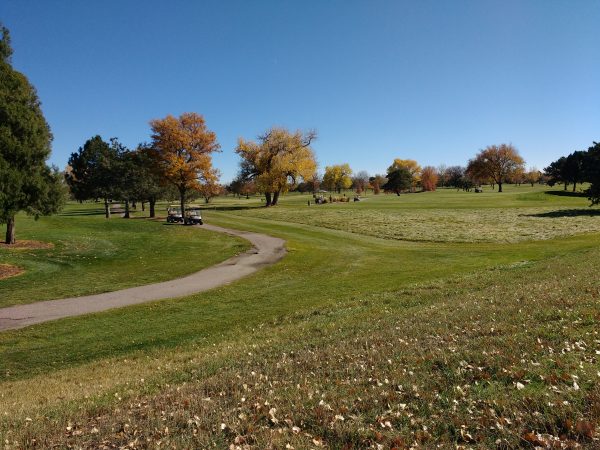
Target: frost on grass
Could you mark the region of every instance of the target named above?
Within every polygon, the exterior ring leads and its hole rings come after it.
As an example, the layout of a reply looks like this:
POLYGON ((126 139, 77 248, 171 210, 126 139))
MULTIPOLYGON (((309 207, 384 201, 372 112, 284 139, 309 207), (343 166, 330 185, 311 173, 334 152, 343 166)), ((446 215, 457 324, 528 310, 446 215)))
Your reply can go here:
POLYGON ((592 213, 597 210, 574 210, 550 208, 493 208, 471 209, 414 209, 378 210, 345 208, 335 204, 303 209, 282 208, 242 210, 236 213, 267 219, 311 225, 388 239, 418 241, 445 242, 504 242, 511 243, 532 240, 543 240, 589 232, 600 232, 600 217, 592 213))

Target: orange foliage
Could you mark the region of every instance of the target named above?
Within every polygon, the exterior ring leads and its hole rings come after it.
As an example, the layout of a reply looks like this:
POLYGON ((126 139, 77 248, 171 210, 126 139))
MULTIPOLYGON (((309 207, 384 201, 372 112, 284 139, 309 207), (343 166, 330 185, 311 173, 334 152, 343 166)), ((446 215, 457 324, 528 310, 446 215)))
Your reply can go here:
POLYGON ((499 185, 498 192, 502 192, 502 183, 509 182, 511 177, 522 170, 524 165, 524 160, 519 154, 518 150, 511 144, 502 144, 498 146, 496 145, 489 146, 479 152, 474 159, 470 160, 466 171, 468 176, 475 180, 482 182, 485 180, 491 180, 499 185))
POLYGON ((421 185, 424 191, 435 191, 437 186, 438 178, 437 170, 431 166, 427 166, 422 169, 421 176, 421 185))
POLYGON ((213 179, 211 153, 220 150, 215 133, 207 129, 204 118, 199 114, 191 112, 182 114, 177 118, 169 114, 166 118, 150 121, 152 132, 152 147, 150 153, 157 163, 157 167, 162 178, 176 187, 180 194, 182 206, 185 201, 186 192, 191 189, 197 190, 201 189, 200 179, 213 179))

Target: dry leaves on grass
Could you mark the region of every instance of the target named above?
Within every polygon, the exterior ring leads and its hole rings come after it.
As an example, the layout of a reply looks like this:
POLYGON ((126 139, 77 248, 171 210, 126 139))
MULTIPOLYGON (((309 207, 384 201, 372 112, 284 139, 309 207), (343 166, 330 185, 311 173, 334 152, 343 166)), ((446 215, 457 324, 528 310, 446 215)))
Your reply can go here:
POLYGON ((3 279, 15 276, 22 274, 24 270, 18 267, 7 264, 0 264, 0 280, 3 279))
POLYGON ((54 248, 54 243, 32 240, 20 240, 13 244, 0 243, 0 248, 11 250, 35 250, 50 249, 54 248))

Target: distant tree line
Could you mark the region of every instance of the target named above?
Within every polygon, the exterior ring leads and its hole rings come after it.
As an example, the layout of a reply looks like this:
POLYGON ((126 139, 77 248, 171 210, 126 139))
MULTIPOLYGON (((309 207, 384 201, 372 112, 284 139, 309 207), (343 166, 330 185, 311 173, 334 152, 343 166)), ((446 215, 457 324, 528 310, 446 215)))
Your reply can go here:
POLYGON ((485 184, 496 188, 501 193, 505 182, 519 185, 527 183, 533 186, 537 183, 544 182, 545 176, 535 168, 525 170, 524 161, 515 147, 509 144, 489 146, 482 150, 464 166, 427 166, 422 168, 416 160, 396 158, 384 173, 371 176, 364 170, 355 174, 348 163, 327 166, 323 175, 315 174, 306 181, 291 188, 292 191, 317 193, 320 189, 339 193, 350 188, 359 195, 370 190, 376 195, 382 192, 400 194, 404 192, 433 191, 438 187, 462 189, 468 191, 485 184))
POLYGON ((213 197, 226 193, 243 196, 262 194, 267 207, 277 206, 281 195, 289 191, 318 193, 324 191, 340 193, 351 188, 358 196, 370 190, 376 195, 382 192, 399 195, 406 192, 433 191, 439 187, 469 190, 487 184, 501 192, 505 183, 524 184, 546 183, 552 186, 559 183, 574 191, 584 183, 590 183, 586 192, 593 204, 600 204, 600 144, 595 143, 585 151, 576 151, 553 162, 541 172, 535 168, 525 169, 525 161, 512 144, 491 145, 479 151, 465 166, 421 167, 415 160, 396 158, 383 174, 370 175, 365 171, 354 172, 348 163, 328 165, 320 175, 312 145, 318 134, 314 131, 293 131, 280 127, 272 127, 253 140, 239 139, 235 151, 241 159, 238 176, 227 187, 219 184, 220 172, 212 166, 212 155, 220 150, 215 133, 208 129, 202 116, 192 112, 150 121, 151 131, 150 141, 130 150, 115 137, 105 141, 101 136, 93 136, 71 155, 64 174, 47 165, 52 137, 49 127, 42 113, 36 91, 24 75, 14 70, 11 64, 12 49, 8 30, 0 26, 0 223, 6 225, 5 243, 15 243, 15 217, 21 210, 36 217, 57 212, 64 204, 67 186, 73 199, 102 201, 107 219, 111 214, 111 202, 123 203, 124 217, 129 217, 131 206, 141 202, 143 210, 148 203, 150 217, 156 217, 155 205, 159 199, 178 199, 182 214, 190 200, 202 198, 208 203, 213 197))

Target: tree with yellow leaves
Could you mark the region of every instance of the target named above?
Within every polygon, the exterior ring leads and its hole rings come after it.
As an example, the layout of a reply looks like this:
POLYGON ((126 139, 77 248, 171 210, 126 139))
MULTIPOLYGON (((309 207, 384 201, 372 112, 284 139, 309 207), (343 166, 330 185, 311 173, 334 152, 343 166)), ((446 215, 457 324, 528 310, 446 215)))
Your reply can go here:
POLYGON ((351 176, 353 172, 348 163, 336 165, 326 167, 323 179, 323 184, 327 189, 336 191, 340 194, 342 189, 349 189, 352 185, 352 180, 351 176))
POLYGON ((414 191, 416 185, 420 184, 421 180, 421 174, 422 170, 419 164, 414 160, 408 159, 404 160, 402 159, 396 158, 388 169, 388 173, 392 172, 397 169, 404 168, 408 170, 412 177, 412 190, 414 191))
POLYGON ((201 190, 200 180, 211 178, 212 164, 211 154, 219 150, 219 145, 216 139, 216 134, 207 128, 203 116, 192 112, 182 114, 177 118, 169 114, 165 119, 157 119, 150 121, 152 132, 152 143, 150 153, 155 160, 159 173, 164 180, 174 186, 179 191, 182 216, 185 214, 185 205, 187 193, 191 190, 201 190))
POLYGON ((242 159, 241 165, 240 178, 245 181, 253 180, 256 184, 257 189, 265 194, 267 207, 277 205, 280 194, 287 191, 291 185, 295 185, 300 179, 308 180, 315 175, 317 165, 314 154, 310 146, 316 137, 316 132, 312 131, 306 132, 297 131, 293 132, 281 127, 274 127, 258 137, 258 141, 249 141, 239 138, 236 152, 242 159))

